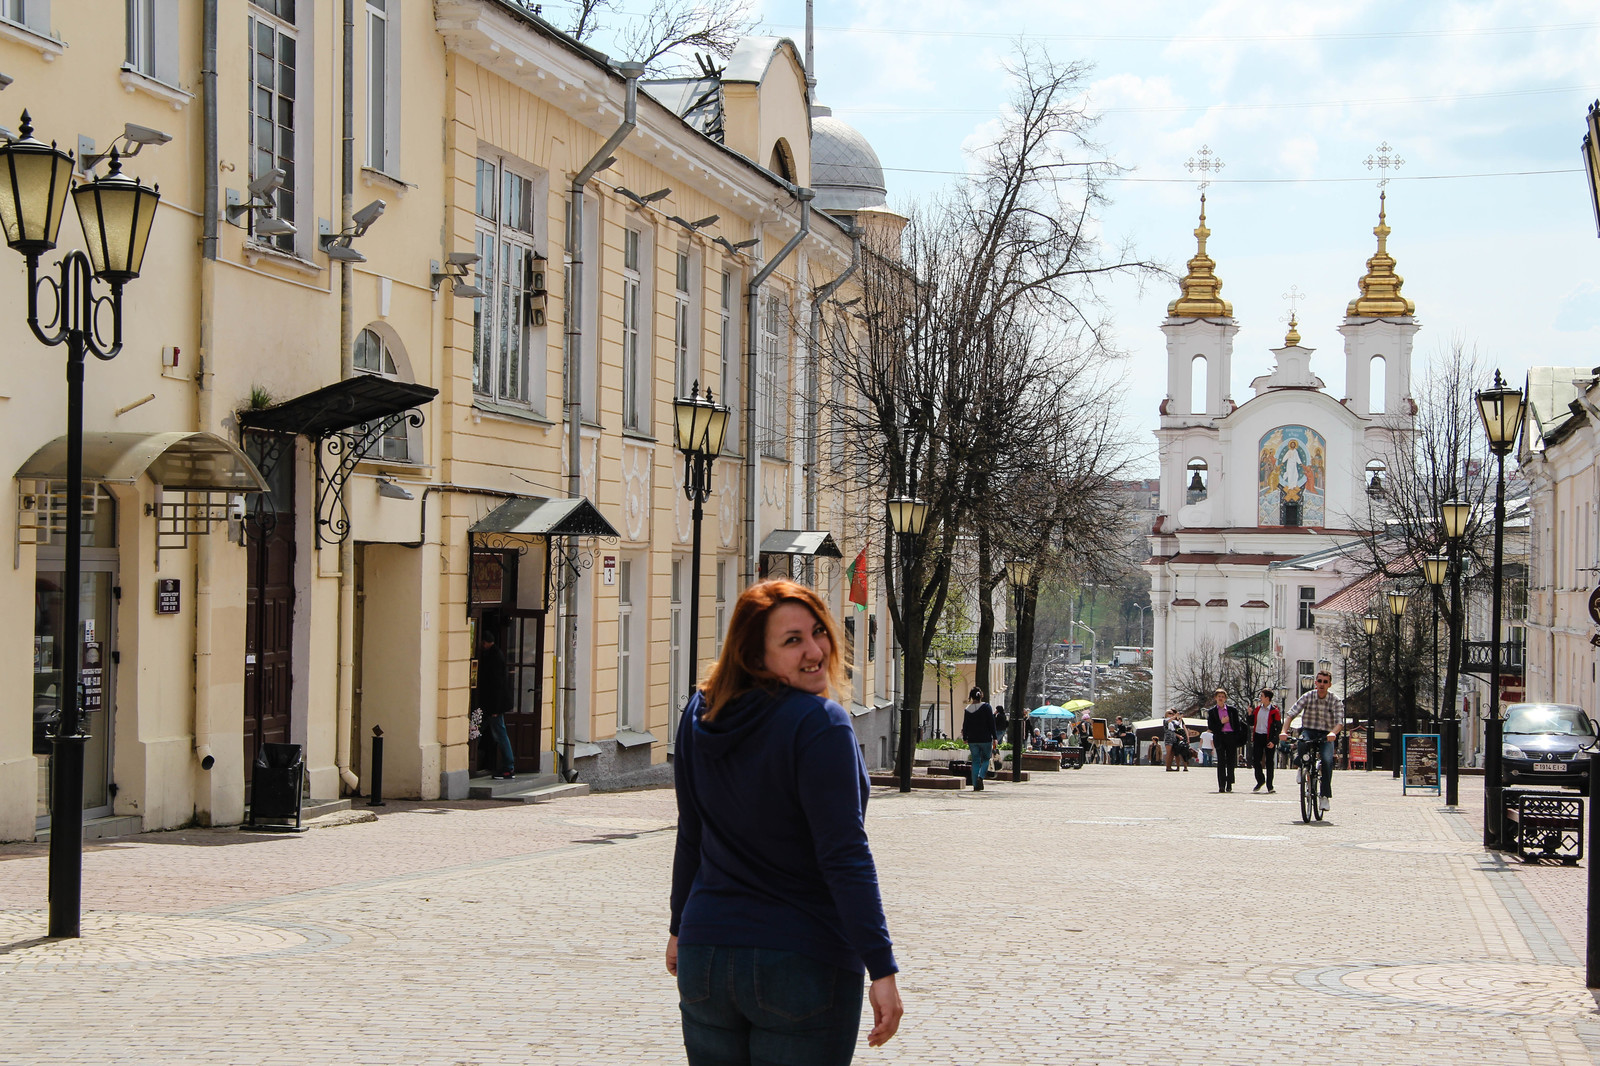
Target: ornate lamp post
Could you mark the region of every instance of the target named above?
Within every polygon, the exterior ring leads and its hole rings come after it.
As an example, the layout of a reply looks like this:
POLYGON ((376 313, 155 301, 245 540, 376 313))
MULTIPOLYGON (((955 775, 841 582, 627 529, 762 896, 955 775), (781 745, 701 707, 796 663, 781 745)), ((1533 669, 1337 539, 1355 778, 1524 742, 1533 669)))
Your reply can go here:
POLYGON ((1440 712, 1439 699, 1439 658, 1438 633, 1442 585, 1446 579, 1449 561, 1447 556, 1431 555, 1423 561, 1425 580, 1430 589, 1431 600, 1433 607, 1431 640, 1433 664, 1432 675, 1431 728, 1438 729, 1440 712))
POLYGON ((1461 587, 1460 545, 1470 517, 1471 505, 1452 499, 1440 505, 1441 524, 1446 538, 1450 595, 1447 635, 1445 705, 1442 709, 1445 716, 1443 757, 1446 771, 1446 806, 1456 806, 1459 802, 1459 753, 1460 729, 1456 706, 1456 697, 1460 663, 1461 587))
POLYGON ((1404 735, 1410 719, 1410 712, 1402 712, 1401 650, 1401 631, 1403 618, 1410 594, 1402 590, 1395 590, 1386 595, 1395 630, 1393 687, 1394 685, 1394 707, 1391 722, 1391 741, 1392 745, 1391 762, 1393 776, 1399 778, 1402 767, 1402 756, 1400 737, 1404 735), (1397 726, 1400 730, 1400 736, 1394 733, 1397 726))
POLYGON ((1340 642, 1339 651, 1342 662, 1342 694, 1341 699, 1347 701, 1348 697, 1348 676, 1349 662, 1354 648, 1347 642, 1340 642))
POLYGON ((1485 741, 1486 753, 1485 766, 1486 790, 1484 836, 1484 846, 1499 848, 1501 841, 1501 789, 1502 725, 1499 714, 1500 675, 1503 659, 1501 640, 1503 541, 1505 514, 1504 459, 1514 445, 1520 430, 1524 409, 1524 396, 1506 383, 1496 369, 1493 385, 1478 394, 1477 399, 1489 446, 1498 461, 1494 519, 1494 542, 1491 629, 1491 667, 1488 714, 1485 741))
MULTIPOLYGON (((1013 597, 1013 623, 1015 639, 1021 640, 1021 620, 1025 604, 1026 590, 1032 576, 1032 564, 1024 560, 1012 560, 1005 565, 1013 597)), ((1009 723, 1012 748, 1012 778, 1013 782, 1021 780, 1021 758, 1025 743, 1024 728, 1028 713, 1027 707, 1014 706, 1009 723)), ((1021 692, 1026 688, 1025 679, 1020 679, 1016 691, 1021 692)))
POLYGON ((1373 646, 1379 623, 1377 616, 1369 612, 1360 619, 1367 638, 1366 734, 1366 756, 1364 760, 1364 769, 1369 772, 1373 767, 1373 754, 1375 737, 1373 699, 1374 678, 1373 667, 1373 646))
POLYGON ((684 489, 693 506, 692 517, 693 530, 690 581, 688 637, 689 661, 689 691, 684 694, 686 700, 691 696, 698 679, 698 626, 700 614, 700 591, 703 503, 711 493, 711 473, 714 460, 721 452, 731 409, 715 402, 710 387, 701 396, 696 381, 689 396, 676 398, 673 403, 677 446, 686 459, 684 489))
MULTIPOLYGON (((898 556, 902 560, 908 559, 910 543, 924 531, 928 513, 928 504, 913 495, 899 495, 889 499, 887 503, 891 526, 897 537, 898 556)), ((899 752, 900 792, 910 792, 914 757, 917 708, 910 703, 909 685, 902 679, 902 701, 899 752)))
POLYGON ((70 188, 88 251, 71 250, 59 261, 57 277, 39 277, 39 257, 55 249, 74 166, 72 154, 34 138, 30 116, 23 112, 18 138, 0 147, 0 222, 7 244, 26 258, 28 277, 28 326, 45 346, 67 345, 67 448, 65 540, 65 592, 62 598, 63 646, 59 712, 52 738, 51 838, 49 856, 49 936, 74 938, 80 935, 83 787, 86 732, 80 692, 82 634, 80 618, 84 383, 87 354, 109 361, 119 353, 123 342, 123 285, 139 276, 160 192, 122 174, 120 156, 113 150, 107 175, 70 188), (41 324, 39 291, 49 289, 51 318, 41 324), (95 293, 95 280, 109 285, 109 296, 95 293))

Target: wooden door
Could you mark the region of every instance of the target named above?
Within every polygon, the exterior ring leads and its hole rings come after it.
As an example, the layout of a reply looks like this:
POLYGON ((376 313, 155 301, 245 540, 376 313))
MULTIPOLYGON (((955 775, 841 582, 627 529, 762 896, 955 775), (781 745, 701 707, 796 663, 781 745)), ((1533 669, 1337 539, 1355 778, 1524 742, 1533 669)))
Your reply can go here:
POLYGON ((295 521, 293 510, 293 443, 278 449, 274 462, 269 444, 257 434, 247 435, 247 447, 272 489, 253 508, 246 522, 248 579, 244 717, 244 773, 247 784, 251 780, 256 752, 261 744, 289 741, 294 611, 295 521))
POLYGON ((542 744, 542 721, 544 612, 520 611, 506 623, 503 641, 508 667, 512 708, 506 717, 506 726, 511 740, 518 773, 539 773, 542 744))

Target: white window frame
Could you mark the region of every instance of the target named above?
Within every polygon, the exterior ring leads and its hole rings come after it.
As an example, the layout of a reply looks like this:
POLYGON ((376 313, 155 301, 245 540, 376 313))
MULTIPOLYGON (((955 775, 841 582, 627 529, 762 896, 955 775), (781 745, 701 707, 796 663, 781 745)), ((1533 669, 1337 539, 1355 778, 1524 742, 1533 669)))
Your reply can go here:
POLYGON ((619 559, 618 571, 617 668, 616 701, 616 729, 620 731, 633 728, 632 701, 636 670, 634 639, 634 610, 632 590, 633 560, 628 558, 619 559))
POLYGON ((174 89, 178 88, 178 0, 126 0, 126 55, 122 70, 143 76, 174 89))
POLYGON ((1316 599, 1316 591, 1314 586, 1299 586, 1297 596, 1298 611, 1297 616, 1297 628, 1301 630, 1310 630, 1315 628, 1312 606, 1316 599))
POLYGON ((690 251, 685 245, 675 252, 673 334, 674 364, 676 372, 676 396, 688 396, 700 377, 698 367, 692 364, 693 282, 693 264, 690 251))
MULTIPOLYGON (((398 381, 406 381, 410 378, 395 358, 392 347, 382 333, 368 326, 358 331, 353 344, 352 356, 355 372, 398 381), (367 336, 377 341, 376 351, 378 366, 362 365, 363 355, 372 351, 370 341, 364 341, 367 336)), ((382 434, 374 453, 368 457, 384 462, 413 464, 420 461, 420 453, 410 433, 408 423, 403 420, 382 434)))
POLYGON ((629 226, 624 229, 623 241, 621 331, 622 405, 623 429, 645 434, 651 428, 650 385, 652 336, 650 308, 651 248, 648 234, 642 229, 629 226))
POLYGON ((726 600, 726 587, 727 561, 719 558, 716 562, 715 573, 715 613, 714 636, 714 658, 719 659, 722 652, 725 635, 727 609, 726 600))
POLYGON ((0 0, 0 20, 25 29, 44 37, 53 39, 50 27, 50 0, 0 0))
POLYGON ((475 168, 475 249, 480 258, 477 268, 477 285, 490 295, 474 299, 473 386, 475 396, 543 414, 547 403, 546 325, 532 325, 527 306, 528 283, 545 242, 547 179, 543 173, 491 149, 480 148, 475 168), (517 220, 508 218, 508 192, 514 188, 526 207, 516 212, 517 220))
MULTIPOLYGON (((720 361, 718 385, 722 402, 730 406, 736 412, 741 409, 739 381, 741 366, 738 341, 738 275, 732 265, 726 265, 719 273, 719 351, 720 361)), ((729 419, 725 439, 725 449, 734 453, 739 452, 739 435, 742 419, 736 414, 729 419)))
MULTIPOLYGON (((271 237, 251 236, 254 241, 294 255, 303 246, 311 227, 303 224, 301 206, 313 172, 306 150, 308 146, 304 131, 313 78, 310 60, 310 34, 301 35, 298 26, 281 18, 254 0, 248 4, 247 137, 249 164, 245 181, 254 181, 276 166, 285 169, 285 182, 275 193, 274 217, 297 225, 298 233, 271 237), (273 128, 273 144, 269 150, 259 147, 257 109, 263 87, 258 81, 258 27, 266 27, 274 34, 272 59, 274 82, 268 89, 273 116, 267 120, 273 128), (294 92, 289 110, 292 124, 287 130, 290 153, 285 167, 281 98, 281 72, 284 41, 292 42, 294 53, 294 92), (269 152, 269 159, 257 159, 261 151, 269 152)), ((297 20, 309 6, 302 0, 295 8, 297 20)), ((249 212, 252 226, 256 212, 249 212)))
POLYGON ((685 566, 682 556, 673 556, 670 566, 669 610, 669 655, 668 676, 671 693, 668 702, 675 712, 669 728, 675 736, 679 716, 687 703, 689 680, 687 680, 688 658, 686 651, 688 621, 682 593, 685 566))
POLYGON ((401 57, 398 0, 366 0, 367 28, 367 47, 366 166, 391 177, 398 177, 400 170, 399 142, 400 138, 401 57))
POLYGON ((787 303, 785 296, 778 293, 764 293, 760 300, 759 351, 758 441, 761 455, 780 460, 787 459, 788 346, 785 326, 787 303))

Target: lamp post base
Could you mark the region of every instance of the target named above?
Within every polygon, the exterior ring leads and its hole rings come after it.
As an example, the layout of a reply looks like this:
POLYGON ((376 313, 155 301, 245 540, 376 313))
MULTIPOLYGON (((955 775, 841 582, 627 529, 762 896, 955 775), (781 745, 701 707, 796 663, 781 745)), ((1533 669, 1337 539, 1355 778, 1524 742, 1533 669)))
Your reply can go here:
POLYGON ((51 770, 51 833, 49 847, 48 892, 49 899, 48 936, 62 938, 80 937, 81 863, 84 766, 87 736, 80 735, 54 737, 51 770))

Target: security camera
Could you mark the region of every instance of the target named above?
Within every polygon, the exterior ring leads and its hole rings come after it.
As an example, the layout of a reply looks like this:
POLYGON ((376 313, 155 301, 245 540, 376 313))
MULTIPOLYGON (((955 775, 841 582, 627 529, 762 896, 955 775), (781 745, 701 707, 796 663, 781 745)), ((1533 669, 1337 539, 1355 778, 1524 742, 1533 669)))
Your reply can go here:
POLYGON ((280 168, 275 168, 253 180, 247 187, 250 200, 256 200, 281 187, 286 180, 286 172, 280 168))
POLYGON ((470 267, 476 265, 481 259, 481 255, 475 252, 460 251, 448 253, 447 262, 453 266, 470 267))
POLYGON ((161 145, 172 141, 172 135, 159 130, 134 123, 128 121, 125 125, 124 138, 130 143, 136 145, 161 145))
POLYGON ((386 208, 384 200, 379 199, 373 201, 356 212, 352 216, 352 221, 356 227, 357 235, 361 234, 383 214, 386 208))

